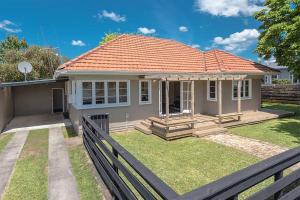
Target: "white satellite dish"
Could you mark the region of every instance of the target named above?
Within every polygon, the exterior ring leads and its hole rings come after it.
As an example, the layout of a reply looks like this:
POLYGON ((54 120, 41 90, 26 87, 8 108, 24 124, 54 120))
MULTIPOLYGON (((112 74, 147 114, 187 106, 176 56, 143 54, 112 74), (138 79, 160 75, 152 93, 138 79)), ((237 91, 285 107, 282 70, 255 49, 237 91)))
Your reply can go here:
POLYGON ((18 70, 25 75, 25 81, 27 81, 27 73, 30 73, 32 70, 32 66, 29 62, 23 61, 24 62, 20 62, 18 65, 18 70))

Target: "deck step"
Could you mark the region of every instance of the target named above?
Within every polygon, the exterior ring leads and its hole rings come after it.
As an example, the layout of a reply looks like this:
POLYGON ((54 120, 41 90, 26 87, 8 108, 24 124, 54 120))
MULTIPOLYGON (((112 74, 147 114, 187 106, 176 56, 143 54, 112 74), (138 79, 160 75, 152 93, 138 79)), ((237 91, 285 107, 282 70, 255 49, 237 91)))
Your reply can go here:
POLYGON ((220 127, 219 126, 217 123, 213 122, 206 122, 204 123, 196 123, 195 125, 195 129, 199 130, 208 129, 220 127))
POLYGON ((219 127, 215 127, 217 128, 214 128, 202 130, 195 131, 193 134, 194 137, 203 137, 209 135, 215 134, 226 133, 227 131, 227 129, 225 128, 219 127))
POLYGON ((146 134, 152 134, 152 130, 148 127, 142 124, 139 124, 134 127, 136 130, 137 130, 142 132, 146 134))
POLYGON ((149 121, 143 120, 145 121, 143 121, 140 123, 148 128, 152 127, 151 126, 151 122, 149 121))

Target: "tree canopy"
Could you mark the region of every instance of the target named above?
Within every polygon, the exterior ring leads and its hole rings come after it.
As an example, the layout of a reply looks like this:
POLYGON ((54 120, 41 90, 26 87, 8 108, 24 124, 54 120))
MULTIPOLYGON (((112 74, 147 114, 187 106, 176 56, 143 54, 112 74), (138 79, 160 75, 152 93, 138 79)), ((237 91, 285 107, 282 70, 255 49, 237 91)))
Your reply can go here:
POLYGON ((20 81, 24 81, 24 75, 18 71, 17 66, 19 62, 25 61, 29 62, 33 67, 32 72, 27 74, 27 79, 32 80, 49 78, 53 77, 54 72, 57 68, 62 62, 66 61, 66 58, 62 57, 52 48, 46 48, 38 46, 29 46, 25 40, 20 40, 15 36, 9 36, 4 40, 0 42, 0 82, 20 81))
POLYGON ((108 42, 109 41, 110 41, 116 38, 122 34, 118 33, 106 33, 104 37, 101 39, 100 44, 101 45, 102 45, 108 42))
POLYGON ((254 17, 263 24, 259 27, 261 33, 256 51, 261 58, 268 59, 274 57, 279 65, 288 67, 290 71, 294 73, 298 77, 300 77, 300 0, 266 0, 265 5, 266 8, 256 13, 254 17))

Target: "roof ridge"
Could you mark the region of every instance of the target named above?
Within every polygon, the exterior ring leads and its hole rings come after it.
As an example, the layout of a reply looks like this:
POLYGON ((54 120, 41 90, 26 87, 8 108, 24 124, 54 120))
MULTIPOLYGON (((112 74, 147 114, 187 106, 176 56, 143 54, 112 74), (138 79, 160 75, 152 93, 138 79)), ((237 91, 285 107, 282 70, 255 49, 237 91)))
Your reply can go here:
MULTIPOLYGON (((216 50, 213 50, 213 52, 218 63, 219 71, 223 71, 221 67, 221 65, 218 55, 216 54, 216 50)), ((224 66, 223 64, 222 66, 224 66)))
POLYGON ((79 56, 65 63, 58 67, 58 69, 62 69, 75 62, 76 61, 77 61, 90 54, 97 50, 102 48, 115 41, 120 39, 121 38, 125 36, 125 34, 122 34, 117 37, 105 43, 94 48, 79 56))

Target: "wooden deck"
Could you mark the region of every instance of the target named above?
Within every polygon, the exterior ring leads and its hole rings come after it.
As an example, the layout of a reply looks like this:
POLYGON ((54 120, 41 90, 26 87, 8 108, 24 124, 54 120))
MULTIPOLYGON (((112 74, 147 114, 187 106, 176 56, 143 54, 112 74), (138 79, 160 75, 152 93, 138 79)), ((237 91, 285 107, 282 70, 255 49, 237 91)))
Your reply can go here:
POLYGON ((190 116, 176 116, 172 117, 167 120, 163 118, 157 117, 151 117, 145 120, 135 127, 136 129, 141 131, 147 134, 154 134, 162 138, 167 140, 171 140, 191 136, 200 137, 208 135, 222 133, 227 132, 227 127, 239 126, 247 124, 259 123, 267 120, 291 116, 295 114, 293 112, 278 110, 262 109, 259 111, 244 112, 237 115, 235 114, 229 114, 225 115, 223 119, 221 124, 219 124, 219 116, 213 116, 200 114, 196 114, 192 119, 190 116), (240 116, 239 121, 235 116, 240 116))

